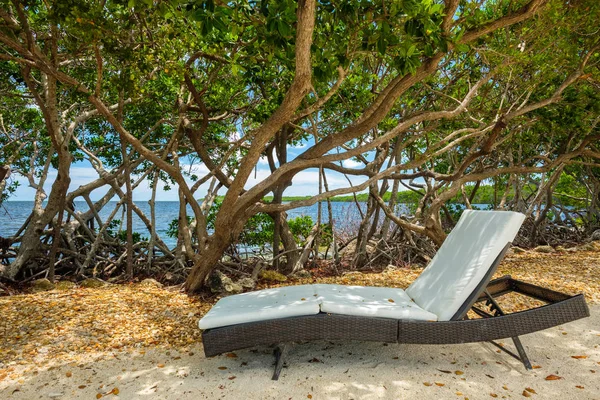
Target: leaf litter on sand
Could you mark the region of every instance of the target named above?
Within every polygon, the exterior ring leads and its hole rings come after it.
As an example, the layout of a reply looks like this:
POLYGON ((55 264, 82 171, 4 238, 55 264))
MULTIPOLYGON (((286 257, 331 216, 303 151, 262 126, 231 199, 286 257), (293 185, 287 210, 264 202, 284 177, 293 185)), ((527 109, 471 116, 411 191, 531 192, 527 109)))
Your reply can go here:
MULTIPOLYGON (((219 298, 202 301, 197 297, 162 288, 132 284, 128 285, 110 285, 95 289, 75 288, 65 291, 55 291, 0 297, 0 381, 11 363, 39 367, 50 362, 77 362, 85 354, 112 354, 116 351, 138 352, 142 355, 146 348, 185 349, 201 341, 201 333, 196 323, 219 298)), ((568 294, 584 293, 589 303, 600 303, 600 252, 582 252, 558 254, 527 252, 508 256, 501 265, 495 277, 506 275, 568 294)), ((328 283, 407 288, 421 272, 422 268, 394 268, 378 273, 356 273, 339 276, 322 276, 289 280, 286 284, 328 283)), ((502 296, 501 304, 508 313, 540 305, 538 301, 518 295, 502 296)), ((282 285, 259 282, 257 289, 282 285)), ((227 358, 236 358, 233 352, 227 358)), ((574 354, 579 360, 584 358, 574 354)))
POLYGON ((201 341, 201 332, 197 327, 197 320, 210 308, 210 304, 199 302, 197 298, 164 289, 135 285, 111 285, 92 289, 78 288, 67 291, 54 291, 0 298, 0 331, 2 335, 0 342, 0 370, 9 363, 43 365, 50 361, 77 362, 82 354, 110 352, 117 350, 140 350, 147 347, 186 348, 201 341))

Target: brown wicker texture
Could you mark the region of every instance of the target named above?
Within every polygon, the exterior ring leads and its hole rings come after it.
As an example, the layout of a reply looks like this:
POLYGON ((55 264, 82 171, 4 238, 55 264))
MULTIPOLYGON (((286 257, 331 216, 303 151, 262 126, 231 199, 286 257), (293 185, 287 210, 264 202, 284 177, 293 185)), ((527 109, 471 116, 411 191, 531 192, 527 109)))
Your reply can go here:
POLYGON ((430 344, 448 344, 478 342, 514 337, 546 329, 589 316, 589 310, 582 294, 559 302, 528 310, 491 318, 477 319, 457 321, 439 322, 399 321, 399 334, 398 339, 399 343, 430 344))
POLYGON ((205 353, 208 357, 235 350, 262 345, 272 345, 282 343, 318 340, 353 340, 387 342, 393 343, 397 342, 398 332, 398 320, 374 317, 370 318, 320 313, 316 315, 278 319, 229 326, 207 330, 203 332, 203 342, 205 353))
POLYGON ((582 294, 558 302, 533 309, 494 318, 441 322, 408 321, 371 317, 363 317, 329 314, 323 314, 263 321, 210 329, 203 332, 203 343, 206 356, 214 356, 225 352, 262 345, 272 345, 281 343, 320 340, 349 340, 391 342, 422 344, 446 344, 476 342, 515 337, 559 325, 589 316, 589 310, 582 294))

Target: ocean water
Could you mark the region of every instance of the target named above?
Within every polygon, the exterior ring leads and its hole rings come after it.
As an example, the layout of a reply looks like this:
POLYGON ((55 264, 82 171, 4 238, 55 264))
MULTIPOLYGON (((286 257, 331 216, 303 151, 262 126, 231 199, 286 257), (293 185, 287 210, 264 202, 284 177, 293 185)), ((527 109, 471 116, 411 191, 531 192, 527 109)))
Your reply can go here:
MULTIPOLYGON (((0 236, 5 237, 14 235, 27 219, 33 207, 33 201, 7 201, 0 206, 0 236)), ((171 249, 176 245, 176 239, 168 237, 166 233, 171 222, 178 218, 179 202, 156 202, 156 232, 171 249)), ((336 230, 347 231, 356 230, 361 218, 356 204, 352 202, 332 202, 332 213, 336 230)), ((308 215, 316 222, 318 213, 318 204, 307 207, 302 207, 288 211, 288 219, 308 215)), ((133 230, 147 237, 149 233, 145 225, 137 215, 133 212, 133 230)), ((98 213, 104 222, 109 216, 118 202, 110 202, 98 213)), ((150 205, 146 202, 135 202, 141 211, 150 219, 150 205)), ((83 201, 75 201, 75 209, 84 212, 88 210, 87 202, 83 201)), ((328 222, 327 203, 322 203, 322 222, 328 222)), ((115 219, 123 221, 123 230, 125 226, 125 218, 121 210, 115 215, 115 219)), ((366 208, 366 203, 360 203, 363 212, 366 208)), ((188 205, 188 215, 194 215, 191 209, 188 205)))

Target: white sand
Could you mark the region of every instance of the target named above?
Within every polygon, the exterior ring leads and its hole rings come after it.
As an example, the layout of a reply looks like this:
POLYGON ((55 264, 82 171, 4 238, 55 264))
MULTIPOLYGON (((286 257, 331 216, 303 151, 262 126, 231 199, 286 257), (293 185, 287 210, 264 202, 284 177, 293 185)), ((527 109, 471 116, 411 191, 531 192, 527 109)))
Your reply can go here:
MULTIPOLYGON (((435 346, 411 345, 384 345, 380 343, 330 343, 324 342, 308 343, 292 347, 288 356, 289 368, 284 368, 279 381, 270 381, 273 359, 269 348, 236 351, 237 358, 222 356, 206 359, 200 346, 184 354, 154 350, 135 356, 118 352, 101 360, 61 366, 11 380, 9 376, 0 382, 0 399, 94 399, 98 393, 106 393, 117 387, 120 395, 107 394, 102 398, 141 399, 308 399, 492 399, 494 394, 499 398, 523 398, 524 388, 532 388, 535 392, 530 398, 549 399, 600 399, 600 306, 595 305, 590 318, 522 337, 523 342, 533 364, 542 367, 528 372, 520 363, 505 354, 498 354, 491 344, 478 344, 435 346), (563 379, 551 381, 544 380, 551 373, 563 379), (588 356, 577 360, 571 356, 588 356), (454 371, 464 371, 458 376, 454 371), (424 382, 433 383, 425 387, 424 382)), ((509 348, 512 342, 504 340, 509 348)))

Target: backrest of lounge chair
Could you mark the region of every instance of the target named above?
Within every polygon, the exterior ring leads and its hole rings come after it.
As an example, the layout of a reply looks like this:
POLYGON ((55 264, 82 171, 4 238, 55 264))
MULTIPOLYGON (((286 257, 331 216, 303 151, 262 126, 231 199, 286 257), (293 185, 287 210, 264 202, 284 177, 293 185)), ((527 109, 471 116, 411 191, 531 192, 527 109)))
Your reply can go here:
POLYGON ((448 236, 432 260, 420 275, 409 287, 406 292, 420 307, 437 315, 439 321, 447 321, 452 319, 466 302, 473 297, 473 292, 478 288, 484 289, 492 274, 490 270, 507 245, 515 238, 525 218, 522 213, 503 211, 485 211, 465 210, 457 224, 448 236))

